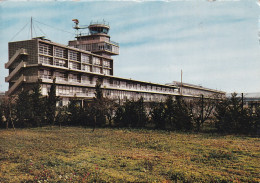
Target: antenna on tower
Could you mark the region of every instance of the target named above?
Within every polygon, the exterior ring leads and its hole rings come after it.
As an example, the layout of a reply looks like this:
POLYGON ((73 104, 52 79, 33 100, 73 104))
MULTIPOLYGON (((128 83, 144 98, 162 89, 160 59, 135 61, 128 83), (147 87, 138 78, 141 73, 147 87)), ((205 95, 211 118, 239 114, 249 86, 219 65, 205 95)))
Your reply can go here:
POLYGON ((72 20, 75 24, 76 25, 72 28, 76 29, 76 37, 80 36, 79 35, 78 31, 80 30, 78 29, 87 29, 88 27, 89 26, 79 27, 79 20, 77 19, 72 19, 72 20))
POLYGON ((31 23, 30 27, 31 33, 31 40, 33 36, 32 29, 32 25, 33 27, 32 23, 33 25, 32 16, 31 19, 31 23))

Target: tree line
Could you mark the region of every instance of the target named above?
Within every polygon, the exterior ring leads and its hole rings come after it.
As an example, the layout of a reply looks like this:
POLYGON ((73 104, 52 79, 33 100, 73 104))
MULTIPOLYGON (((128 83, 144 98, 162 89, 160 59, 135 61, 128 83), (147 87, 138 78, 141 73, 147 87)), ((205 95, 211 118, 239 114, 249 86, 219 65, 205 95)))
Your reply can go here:
POLYGON ((94 128, 99 127, 134 128, 149 128, 161 130, 178 131, 193 131, 200 132, 206 125, 213 132, 228 134, 244 134, 259 135, 260 119, 260 107, 252 108, 245 108, 241 99, 235 93, 229 98, 220 99, 212 98, 210 99, 203 96, 187 100, 180 96, 173 97, 169 96, 165 101, 157 102, 144 102, 143 97, 136 101, 131 100, 127 100, 122 104, 119 105, 116 101, 103 96, 100 82, 98 80, 95 87, 95 97, 91 100, 87 100, 79 101, 76 96, 72 98, 67 106, 56 106, 59 99, 56 95, 56 85, 54 80, 46 97, 42 96, 39 82, 30 90, 22 90, 17 97, 5 97, 1 100, 0 111, 0 120, 1 127, 37 127, 49 125, 70 126, 81 126, 94 128))

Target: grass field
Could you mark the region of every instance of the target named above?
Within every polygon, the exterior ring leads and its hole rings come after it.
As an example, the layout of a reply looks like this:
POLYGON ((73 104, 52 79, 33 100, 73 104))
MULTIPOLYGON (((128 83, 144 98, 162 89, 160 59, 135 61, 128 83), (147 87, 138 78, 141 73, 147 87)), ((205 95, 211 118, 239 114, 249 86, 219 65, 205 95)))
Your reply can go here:
POLYGON ((47 127, 43 128, 8 130, 0 130, 0 182, 260 182, 260 138, 229 136, 221 136, 206 134, 192 134, 160 131, 144 130, 112 129, 97 129, 93 132, 89 128, 65 127, 47 127))

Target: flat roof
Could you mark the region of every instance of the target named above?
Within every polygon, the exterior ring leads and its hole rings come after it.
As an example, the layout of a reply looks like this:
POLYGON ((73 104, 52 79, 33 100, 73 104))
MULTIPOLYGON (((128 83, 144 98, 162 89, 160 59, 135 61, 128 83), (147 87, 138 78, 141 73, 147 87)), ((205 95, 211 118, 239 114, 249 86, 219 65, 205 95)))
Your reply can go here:
POLYGON ((186 83, 182 83, 177 81, 173 81, 173 83, 168 83, 166 84, 173 85, 180 87, 194 88, 195 89, 203 90, 212 92, 221 93, 225 94, 226 92, 218 90, 216 90, 200 86, 201 85, 197 85, 186 83))

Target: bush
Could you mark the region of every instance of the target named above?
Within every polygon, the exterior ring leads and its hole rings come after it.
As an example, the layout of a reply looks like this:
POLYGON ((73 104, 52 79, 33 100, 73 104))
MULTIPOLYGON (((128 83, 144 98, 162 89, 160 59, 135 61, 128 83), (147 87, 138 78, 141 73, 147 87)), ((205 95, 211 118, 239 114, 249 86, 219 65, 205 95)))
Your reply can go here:
POLYGON ((219 102, 216 107, 215 116, 215 125, 219 133, 226 133, 245 134, 249 134, 253 132, 254 126, 254 119, 249 109, 244 109, 240 98, 238 98, 236 93, 233 93, 230 99, 225 99, 219 102))
POLYGON ((148 120, 147 114, 145 108, 143 100, 143 98, 141 98, 137 101, 133 101, 127 100, 123 105, 118 107, 115 113, 114 120, 114 122, 115 126, 122 127, 142 128, 145 127, 148 120))

